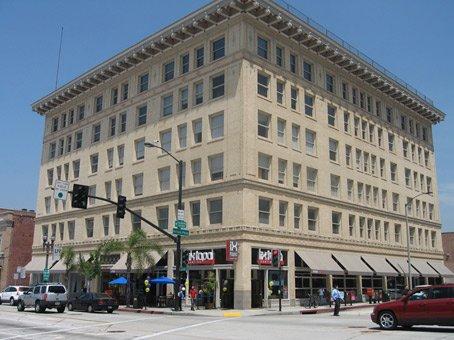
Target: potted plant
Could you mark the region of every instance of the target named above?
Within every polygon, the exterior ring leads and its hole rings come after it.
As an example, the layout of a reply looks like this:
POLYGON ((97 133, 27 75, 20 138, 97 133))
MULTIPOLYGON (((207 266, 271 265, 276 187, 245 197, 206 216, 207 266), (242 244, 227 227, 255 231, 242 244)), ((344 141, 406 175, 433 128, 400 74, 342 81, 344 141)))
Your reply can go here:
POLYGON ((206 301, 205 309, 212 309, 215 307, 214 298, 216 286, 216 278, 215 273, 210 271, 203 285, 204 289, 203 289, 207 296, 206 301))

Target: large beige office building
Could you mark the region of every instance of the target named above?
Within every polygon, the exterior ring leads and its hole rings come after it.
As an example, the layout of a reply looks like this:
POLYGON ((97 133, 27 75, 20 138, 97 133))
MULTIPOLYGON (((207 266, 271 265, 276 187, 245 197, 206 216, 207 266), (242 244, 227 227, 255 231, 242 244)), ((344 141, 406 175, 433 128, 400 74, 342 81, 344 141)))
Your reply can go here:
MULTIPOLYGON (((217 275, 216 303, 227 307, 248 308, 276 303, 279 270, 270 266, 271 249, 282 249, 284 304, 298 304, 311 293, 337 285, 359 299, 365 288, 389 290, 403 288, 407 270, 405 208, 407 201, 414 283, 438 282, 452 274, 443 264, 437 181, 432 126, 444 120, 444 113, 435 107, 432 101, 325 29, 284 3, 265 0, 230 0, 212 2, 90 70, 33 104, 33 110, 45 118, 33 258, 27 268, 37 281, 43 266, 42 235, 55 235, 57 244, 75 246, 82 254, 108 238, 126 239, 133 228, 142 228, 165 249, 151 275, 173 276, 174 244, 155 230, 127 214, 124 220, 116 220, 114 206, 91 200, 87 210, 72 209, 69 202, 54 201, 51 187, 56 179, 88 185, 92 194, 113 199, 120 194, 128 197, 128 206, 167 230, 172 230, 177 212, 177 162, 157 148, 144 148, 144 142, 156 142, 184 162, 184 208, 190 236, 183 238, 183 248, 191 250, 189 270, 184 273, 190 284, 200 285, 211 270, 217 275), (236 261, 226 261, 227 240, 238 241, 239 252, 236 261)), ((100 289, 111 278, 125 270, 125 255, 119 254, 106 260, 100 289)), ((50 270, 54 276, 64 272, 64 266, 58 263, 50 270)))

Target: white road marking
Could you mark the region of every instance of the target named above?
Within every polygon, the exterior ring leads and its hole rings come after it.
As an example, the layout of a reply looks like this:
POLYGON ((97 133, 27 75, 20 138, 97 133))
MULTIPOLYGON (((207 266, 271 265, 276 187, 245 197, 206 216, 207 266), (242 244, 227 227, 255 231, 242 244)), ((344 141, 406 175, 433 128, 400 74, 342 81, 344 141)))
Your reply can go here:
MULTIPOLYGON (((94 325, 87 325, 75 327, 65 328, 50 331, 28 334, 23 334, 10 337, 3 339, 4 340, 14 339, 19 338, 24 338, 37 336, 42 335, 58 333, 66 332, 74 330, 79 330, 83 329, 90 328, 105 326, 122 324, 127 323, 138 322, 147 320, 151 320, 148 318, 139 318, 141 319, 123 320, 125 321, 112 322, 102 323, 94 325)), ((159 319, 164 317, 156 317, 158 318, 153 318, 153 320, 159 319)))
POLYGON ((134 338, 135 340, 139 340, 152 338, 157 337, 162 335, 176 332, 184 330, 201 326, 209 324, 232 320, 233 320, 237 318, 222 318, 224 319, 219 319, 211 321, 204 322, 176 328, 152 334, 134 338))

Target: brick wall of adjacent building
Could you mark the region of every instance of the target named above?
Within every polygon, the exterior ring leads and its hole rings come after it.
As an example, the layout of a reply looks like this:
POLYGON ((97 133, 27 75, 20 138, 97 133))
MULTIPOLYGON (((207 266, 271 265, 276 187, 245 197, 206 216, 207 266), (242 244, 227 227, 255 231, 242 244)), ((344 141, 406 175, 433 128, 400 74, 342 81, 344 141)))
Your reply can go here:
POLYGON ((14 274, 18 267, 24 267, 31 259, 35 219, 35 213, 28 211, 8 211, 6 209, 0 212, 0 217, 8 221, 12 221, 12 226, 4 228, 0 231, 2 235, 2 242, 0 249, 4 257, 3 265, 0 272, 0 289, 13 284, 27 284, 29 281, 29 274, 23 279, 14 280, 14 274))
POLYGON ((452 271, 454 271, 454 232, 444 232, 446 233, 442 233, 442 241, 443 249, 445 256, 445 265, 452 271))

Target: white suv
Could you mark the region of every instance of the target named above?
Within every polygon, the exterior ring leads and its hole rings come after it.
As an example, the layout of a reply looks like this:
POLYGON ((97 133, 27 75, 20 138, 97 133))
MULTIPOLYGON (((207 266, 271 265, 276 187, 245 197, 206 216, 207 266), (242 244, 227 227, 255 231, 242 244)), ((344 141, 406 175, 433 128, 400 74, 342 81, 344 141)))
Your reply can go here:
POLYGON ((17 302, 19 298, 19 296, 29 289, 29 287, 23 286, 8 286, 1 292, 0 293, 0 305, 4 302, 8 302, 11 306, 13 306, 18 303, 17 302))
POLYGON ((30 307, 35 309, 35 312, 43 312, 47 309, 56 308, 59 313, 63 313, 67 303, 67 291, 64 285, 60 283, 41 283, 31 287, 27 292, 20 296, 17 305, 17 310, 21 312, 30 307))

